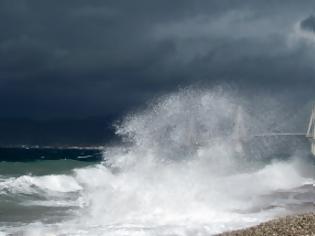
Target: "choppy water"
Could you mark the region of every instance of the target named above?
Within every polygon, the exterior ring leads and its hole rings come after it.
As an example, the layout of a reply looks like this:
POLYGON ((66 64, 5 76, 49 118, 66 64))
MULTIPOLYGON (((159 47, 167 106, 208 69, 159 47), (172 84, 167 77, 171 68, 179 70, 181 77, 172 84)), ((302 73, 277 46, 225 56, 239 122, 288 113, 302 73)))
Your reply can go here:
MULTIPOLYGON (((0 162, 0 231, 13 234, 34 235, 210 235, 233 229, 246 227, 284 214, 313 210, 314 206, 314 161, 308 152, 307 140, 300 138, 251 138, 250 134, 260 132, 274 121, 272 115, 265 113, 264 120, 272 119, 268 122, 257 122, 257 116, 246 104, 232 94, 220 90, 208 91, 185 90, 161 99, 142 112, 128 116, 117 126, 117 133, 125 138, 123 144, 103 149, 103 160, 93 159, 89 162, 83 162, 77 158, 49 158, 46 154, 44 160, 23 161, 23 151, 18 162, 0 162)), ((73 152, 67 156, 83 156, 73 152)))

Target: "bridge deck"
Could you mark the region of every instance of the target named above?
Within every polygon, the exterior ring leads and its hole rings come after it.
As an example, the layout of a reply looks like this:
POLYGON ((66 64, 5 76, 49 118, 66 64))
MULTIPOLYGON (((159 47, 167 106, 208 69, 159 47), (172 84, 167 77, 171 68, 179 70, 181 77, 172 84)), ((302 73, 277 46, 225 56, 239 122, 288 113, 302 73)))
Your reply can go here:
POLYGON ((305 133, 266 133, 262 134, 254 135, 254 137, 261 137, 276 136, 303 136, 307 137, 305 133))

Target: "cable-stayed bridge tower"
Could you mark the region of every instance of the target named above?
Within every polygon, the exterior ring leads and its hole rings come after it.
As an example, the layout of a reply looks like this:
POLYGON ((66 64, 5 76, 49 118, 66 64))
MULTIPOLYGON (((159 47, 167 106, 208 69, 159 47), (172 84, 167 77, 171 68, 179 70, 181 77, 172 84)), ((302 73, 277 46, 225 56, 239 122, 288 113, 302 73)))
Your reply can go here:
POLYGON ((308 128, 307 130, 306 137, 310 140, 311 144, 311 152, 315 157, 315 105, 312 110, 311 115, 309 122, 308 128))

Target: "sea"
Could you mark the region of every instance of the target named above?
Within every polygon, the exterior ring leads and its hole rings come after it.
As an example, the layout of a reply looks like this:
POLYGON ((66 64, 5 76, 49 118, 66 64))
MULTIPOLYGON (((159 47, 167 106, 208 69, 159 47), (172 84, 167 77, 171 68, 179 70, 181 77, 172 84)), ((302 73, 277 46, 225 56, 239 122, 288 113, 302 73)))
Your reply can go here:
POLYGON ((140 236, 153 235, 178 236, 213 235, 228 231, 247 227, 285 215, 314 211, 315 195, 315 158, 310 154, 308 140, 302 136, 279 137, 262 135, 275 120, 278 115, 267 109, 257 111, 261 106, 252 106, 232 94, 219 89, 214 91, 185 89, 178 92, 158 99, 143 110, 132 113, 114 124, 117 136, 121 136, 121 142, 100 147, 0 147, 0 235, 46 236, 60 235, 135 235, 140 236))

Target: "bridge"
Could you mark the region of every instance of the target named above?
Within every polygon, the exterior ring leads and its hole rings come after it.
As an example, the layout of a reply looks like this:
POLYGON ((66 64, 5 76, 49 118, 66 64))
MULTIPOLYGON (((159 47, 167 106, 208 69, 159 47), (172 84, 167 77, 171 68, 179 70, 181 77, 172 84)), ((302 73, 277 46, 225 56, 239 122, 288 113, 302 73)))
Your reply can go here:
MULTIPOLYGON (((303 136, 309 139, 309 140, 311 144, 311 152, 315 157, 315 106, 314 104, 309 121, 308 128, 306 133, 302 132, 275 132, 265 133, 250 135, 252 138, 259 137, 268 137, 289 136, 303 136)), ((241 118, 242 111, 241 113, 241 108, 238 108, 236 115, 236 117, 233 136, 235 140, 238 140, 238 142, 241 142, 242 138, 250 136, 246 133, 244 126, 243 128, 242 116, 241 118)))

